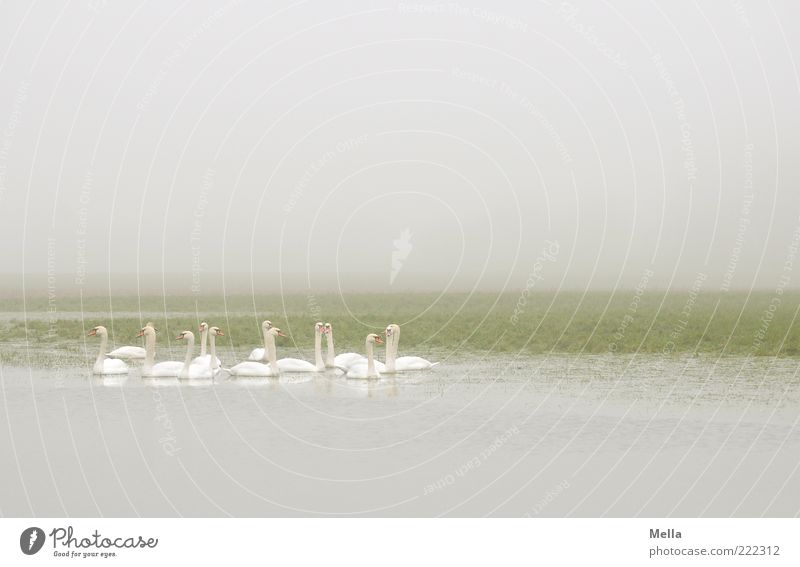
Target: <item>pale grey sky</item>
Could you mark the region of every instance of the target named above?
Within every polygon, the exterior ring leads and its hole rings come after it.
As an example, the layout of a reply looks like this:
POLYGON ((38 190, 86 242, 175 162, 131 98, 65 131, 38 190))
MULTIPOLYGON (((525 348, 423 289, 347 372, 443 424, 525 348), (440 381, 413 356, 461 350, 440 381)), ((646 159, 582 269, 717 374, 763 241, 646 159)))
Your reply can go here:
POLYGON ((800 285, 800 268, 793 274, 785 267, 800 239, 800 143, 799 41, 790 28, 800 15, 800 8, 792 2, 485 2, 149 2, 141 4, 89 0, 60 5, 14 1, 0 3, 0 229, 3 281, 16 282, 12 274, 54 272, 63 291, 106 283, 106 274, 165 274, 178 291, 216 291, 222 272, 233 280, 254 271, 264 292, 283 284, 302 288, 308 272, 311 288, 448 289, 519 289, 528 279, 538 288, 633 287, 651 269, 650 286, 687 288, 703 273, 706 289, 774 287, 789 273, 788 288, 800 285))

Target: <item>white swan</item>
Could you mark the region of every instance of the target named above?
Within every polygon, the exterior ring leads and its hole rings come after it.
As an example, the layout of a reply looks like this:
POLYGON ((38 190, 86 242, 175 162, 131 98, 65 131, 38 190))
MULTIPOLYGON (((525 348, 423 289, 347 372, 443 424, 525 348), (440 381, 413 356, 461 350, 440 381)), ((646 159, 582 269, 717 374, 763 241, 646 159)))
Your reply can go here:
POLYGON ((154 364, 156 331, 150 323, 140 330, 136 337, 144 337, 146 354, 145 360, 142 367, 141 374, 144 377, 178 377, 183 367, 184 362, 174 361, 165 361, 154 364))
POLYGON ((407 371, 423 370, 431 368, 440 363, 432 363, 426 359, 416 356, 409 356, 397 357, 398 348, 400 337, 400 327, 396 324, 391 324, 387 326, 385 331, 387 339, 386 350, 386 373, 391 373, 407 371))
POLYGON ((240 363, 229 369, 225 369, 231 376, 244 377, 270 377, 279 375, 275 343, 275 336, 286 337, 278 327, 270 327, 264 334, 264 340, 265 344, 264 349, 268 354, 269 364, 249 360, 240 363))
MULTIPOLYGON (((325 365, 329 368, 337 368, 346 371, 352 366, 359 364, 367 364, 367 359, 364 355, 355 352, 351 352, 335 355, 333 334, 332 325, 326 322, 324 332, 327 342, 327 356, 325 365)), ((374 363, 378 372, 383 372, 385 368, 385 364, 375 359, 374 363)))
POLYGON ((367 363, 358 363, 350 367, 347 371, 346 378, 351 379, 368 379, 379 378, 380 376, 375 366, 374 355, 374 344, 383 344, 379 335, 372 333, 366 336, 365 346, 367 363))
MULTIPOLYGON (((265 359, 268 355, 266 348, 254 348, 251 352, 247 360, 256 361, 261 361, 265 359)), ((273 326, 270 320, 263 321, 261 326, 262 330, 262 335, 266 337, 266 332, 273 326)))
MULTIPOLYGON (((194 358, 192 362, 194 364, 208 365, 211 361, 211 357, 207 352, 207 347, 209 331, 209 325, 205 322, 201 322, 199 326, 199 331, 201 334, 200 347, 200 355, 194 358)), ((221 362, 217 357, 216 362, 217 369, 221 366, 221 362)))
POLYGON ((183 331, 175 340, 187 340, 187 350, 185 360, 182 368, 178 376, 179 379, 207 379, 213 377, 210 365, 198 364, 193 364, 192 359, 194 343, 194 334, 190 331, 183 331))
MULTIPOLYGON (((129 360, 140 360, 146 358, 146 349, 138 346, 123 346, 110 351, 106 356, 110 358, 129 360)), ((149 321, 148 325, 153 325, 149 321)))
POLYGON ((221 370, 221 366, 216 355, 216 336, 224 336, 223 331, 215 326, 208 329, 210 344, 210 353, 208 356, 208 363, 211 376, 216 376, 221 370))
POLYGON ((320 372, 325 370, 325 365, 323 361, 321 349, 321 336, 324 331, 324 326, 322 322, 317 322, 314 328, 315 338, 314 336, 315 360, 314 364, 307 361, 295 358, 284 358, 276 360, 280 372, 320 372))
POLYGON ((98 355, 93 366, 93 373, 100 375, 115 375, 128 373, 128 367, 124 361, 117 359, 112 359, 106 358, 106 354, 108 339, 108 334, 107 329, 103 326, 96 326, 88 332, 88 336, 100 336, 101 340, 98 355))

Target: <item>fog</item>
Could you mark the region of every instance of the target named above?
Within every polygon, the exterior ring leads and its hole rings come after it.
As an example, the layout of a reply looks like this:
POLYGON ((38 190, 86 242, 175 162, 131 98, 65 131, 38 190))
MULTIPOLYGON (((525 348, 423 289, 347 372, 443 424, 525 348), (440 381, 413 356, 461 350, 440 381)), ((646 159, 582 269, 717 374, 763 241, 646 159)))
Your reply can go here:
POLYGON ((119 292, 164 285, 173 293, 214 293, 239 289, 261 291, 349 290, 406 291, 633 288, 643 280, 662 289, 690 289, 701 277, 707 290, 795 288, 800 280, 792 271, 800 238, 798 37, 790 28, 800 15, 795 3, 487 2, 229 2, 128 4, 92 0, 60 6, 16 1, 0 4, 0 271, 5 294, 43 284, 48 273, 61 294, 107 289, 119 292))

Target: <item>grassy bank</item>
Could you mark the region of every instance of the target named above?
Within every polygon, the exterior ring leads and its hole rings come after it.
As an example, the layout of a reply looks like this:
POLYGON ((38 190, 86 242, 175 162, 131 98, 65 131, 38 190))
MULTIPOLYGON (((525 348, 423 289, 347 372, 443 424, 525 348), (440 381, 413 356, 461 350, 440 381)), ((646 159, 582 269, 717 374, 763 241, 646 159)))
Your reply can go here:
MULTIPOLYGON (((743 354, 794 356, 800 354, 800 320, 792 322, 800 304, 800 293, 788 293, 775 300, 772 294, 702 294, 695 297, 686 292, 663 293, 650 290, 638 299, 633 290, 614 293, 593 292, 585 296, 579 293, 535 293, 521 303, 519 294, 451 294, 438 298, 431 294, 333 296, 237 296, 226 298, 170 297, 166 302, 160 297, 119 297, 110 305, 108 298, 93 297, 84 299, 82 306, 76 298, 62 298, 51 304, 43 297, 28 298, 27 338, 33 345, 51 342, 57 346, 71 344, 96 323, 111 327, 110 307, 114 309, 113 331, 118 343, 133 343, 142 310, 144 320, 152 319, 162 336, 174 337, 181 329, 194 329, 201 318, 222 327, 233 347, 259 344, 259 322, 266 317, 290 333, 297 345, 308 348, 312 343, 311 327, 316 320, 333 322, 338 349, 361 349, 365 332, 381 330, 389 321, 403 324, 402 344, 406 347, 485 350, 541 352, 590 353, 617 352, 743 354), (50 322, 46 311, 53 305, 59 313, 87 313, 84 323, 78 314, 50 322), (167 321, 163 315, 165 311, 172 314, 167 321)), ((19 301, 0 300, 0 311, 6 312, 0 323, 6 339, 18 343, 27 337, 19 301)))

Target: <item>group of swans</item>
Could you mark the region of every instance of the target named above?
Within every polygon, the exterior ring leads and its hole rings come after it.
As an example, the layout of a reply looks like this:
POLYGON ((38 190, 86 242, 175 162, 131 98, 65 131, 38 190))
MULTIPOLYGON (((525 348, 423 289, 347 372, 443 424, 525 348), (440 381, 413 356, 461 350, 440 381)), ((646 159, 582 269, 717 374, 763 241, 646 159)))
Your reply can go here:
MULTIPOLYGON (((393 374, 399 372, 430 369, 437 364, 416 356, 397 357, 400 334, 400 327, 393 323, 385 328, 386 344, 386 363, 375 360, 374 346, 385 343, 375 332, 368 334, 365 341, 365 355, 353 352, 336 355, 334 349, 333 328, 330 323, 317 322, 314 327, 314 363, 295 358, 278 358, 275 337, 287 337, 282 331, 267 320, 262 323, 264 346, 253 350, 247 360, 225 369, 216 355, 216 337, 225 335, 218 327, 210 327, 204 321, 199 328, 201 335, 201 351, 199 356, 193 358, 195 336, 191 331, 184 331, 175 339, 187 341, 185 361, 167 361, 155 363, 155 346, 156 330, 149 321, 136 336, 144 338, 142 377, 175 377, 183 379, 211 379, 223 371, 234 377, 275 377, 282 373, 303 372, 322 372, 332 367, 349 378, 358 379, 379 378, 381 374, 393 374), (322 336, 327 340, 327 356, 323 360, 322 349, 322 336)), ((111 375, 128 373, 128 367, 119 354, 127 354, 127 358, 139 358, 135 350, 142 347, 122 347, 106 354, 108 335, 106 327, 98 326, 90 331, 89 336, 101 336, 100 349, 93 368, 95 374, 111 375), (111 353, 117 353, 117 358, 111 357, 111 353)))

